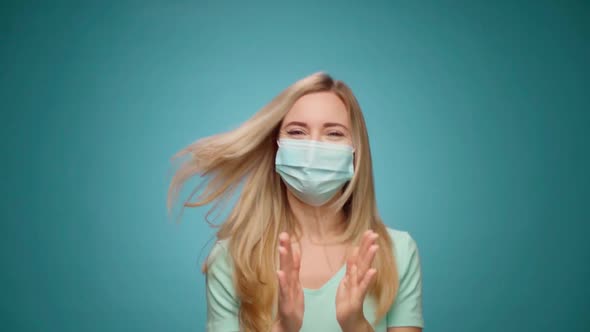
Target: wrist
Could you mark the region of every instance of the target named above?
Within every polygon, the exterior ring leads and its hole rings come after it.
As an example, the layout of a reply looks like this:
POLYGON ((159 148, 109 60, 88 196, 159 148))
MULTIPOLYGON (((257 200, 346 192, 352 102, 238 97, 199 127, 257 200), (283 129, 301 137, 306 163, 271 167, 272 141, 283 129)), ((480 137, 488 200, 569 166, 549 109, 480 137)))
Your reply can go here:
POLYGON ((280 320, 279 322, 278 320, 273 323, 271 332, 284 332, 286 331, 282 325, 280 324, 280 320))
POLYGON ((273 323, 271 331, 274 332, 296 332, 300 331, 298 329, 294 330, 290 330, 288 327, 281 323, 281 320, 277 320, 273 323))
POLYGON ((343 332, 372 332, 374 331, 372 327, 369 322, 365 319, 364 315, 360 314, 362 315, 355 317, 351 317, 344 322, 338 322, 343 332))

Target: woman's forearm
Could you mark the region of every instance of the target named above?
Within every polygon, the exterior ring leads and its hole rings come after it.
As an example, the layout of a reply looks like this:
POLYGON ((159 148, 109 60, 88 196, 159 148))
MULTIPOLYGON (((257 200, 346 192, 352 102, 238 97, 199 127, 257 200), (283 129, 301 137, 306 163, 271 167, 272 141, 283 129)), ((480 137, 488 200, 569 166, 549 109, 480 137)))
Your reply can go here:
POLYGON ((364 318, 363 319, 356 322, 350 326, 341 326, 343 332, 374 332, 373 328, 368 321, 364 318))
POLYGON ((283 330, 278 321, 275 321, 272 326, 271 332, 283 332, 283 330))
POLYGON ((272 326, 271 332, 287 332, 287 329, 282 325, 281 325, 279 320, 278 320, 274 322, 272 326))

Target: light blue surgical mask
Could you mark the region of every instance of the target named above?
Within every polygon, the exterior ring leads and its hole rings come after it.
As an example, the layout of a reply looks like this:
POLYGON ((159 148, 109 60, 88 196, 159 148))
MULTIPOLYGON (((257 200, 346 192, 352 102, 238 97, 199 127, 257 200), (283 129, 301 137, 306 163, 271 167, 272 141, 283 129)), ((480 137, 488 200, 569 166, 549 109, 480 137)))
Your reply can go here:
POLYGON ((321 206, 328 202, 352 177, 354 173, 353 162, 353 148, 348 145, 298 139, 280 139, 275 161, 276 170, 292 193, 303 202, 313 206, 321 206))

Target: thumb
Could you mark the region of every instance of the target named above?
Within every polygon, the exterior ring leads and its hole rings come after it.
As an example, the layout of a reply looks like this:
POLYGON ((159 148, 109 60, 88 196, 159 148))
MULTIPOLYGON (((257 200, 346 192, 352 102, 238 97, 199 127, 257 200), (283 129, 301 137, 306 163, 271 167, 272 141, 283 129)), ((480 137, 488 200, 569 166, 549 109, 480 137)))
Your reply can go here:
POLYGON ((338 300, 342 298, 345 294, 346 291, 349 286, 349 279, 348 275, 347 275, 343 277, 337 289, 336 295, 336 299, 338 300))

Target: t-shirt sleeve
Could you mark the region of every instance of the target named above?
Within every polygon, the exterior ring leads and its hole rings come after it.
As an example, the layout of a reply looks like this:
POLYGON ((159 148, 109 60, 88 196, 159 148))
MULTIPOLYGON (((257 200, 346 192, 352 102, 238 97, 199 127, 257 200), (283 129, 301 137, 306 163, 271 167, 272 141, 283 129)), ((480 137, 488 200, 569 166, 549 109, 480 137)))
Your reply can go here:
POLYGON ((232 275, 233 268, 229 253, 225 247, 218 241, 213 247, 207 260, 208 268, 206 275, 207 320, 207 331, 212 332, 222 332, 239 331, 239 302, 235 294, 232 275))
POLYGON ((399 273, 399 289, 393 304, 387 314, 387 327, 394 327, 408 326, 415 327, 424 327, 422 300, 422 278, 420 258, 418 248, 416 242, 407 232, 403 232, 404 237, 399 239, 400 243, 394 247, 397 248, 396 257, 400 268, 399 273))

